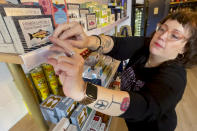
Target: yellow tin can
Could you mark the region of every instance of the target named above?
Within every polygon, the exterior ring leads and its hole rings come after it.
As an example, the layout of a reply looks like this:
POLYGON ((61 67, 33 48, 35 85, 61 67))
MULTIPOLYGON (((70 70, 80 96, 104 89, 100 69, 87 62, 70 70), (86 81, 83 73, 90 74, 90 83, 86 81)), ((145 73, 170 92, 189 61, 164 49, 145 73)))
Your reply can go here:
POLYGON ((31 76, 29 72, 27 75, 26 73, 26 77, 31 90, 35 99, 38 105, 40 102, 40 96, 39 96, 36 88, 33 81, 31 76))
POLYGON ((30 72, 31 76, 35 86, 42 101, 44 101, 49 95, 50 94, 49 91, 46 79, 44 75, 44 73, 41 67, 38 67, 36 68, 31 71, 30 72))
POLYGON ((46 78, 51 91, 54 95, 59 95, 59 88, 58 83, 59 85, 58 81, 57 77, 56 77, 54 69, 52 65, 44 63, 43 65, 42 63, 42 67, 44 71, 44 73, 46 78))

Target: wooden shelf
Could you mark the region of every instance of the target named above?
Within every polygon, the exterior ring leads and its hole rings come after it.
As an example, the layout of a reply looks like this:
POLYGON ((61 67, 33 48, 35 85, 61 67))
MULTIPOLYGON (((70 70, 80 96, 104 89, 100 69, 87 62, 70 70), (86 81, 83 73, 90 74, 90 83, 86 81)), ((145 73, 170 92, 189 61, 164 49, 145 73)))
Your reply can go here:
POLYGON ((119 25, 119 24, 123 22, 129 18, 129 16, 125 17, 124 17, 117 21, 104 27, 94 29, 86 32, 86 34, 90 36, 91 35, 97 35, 108 32, 109 31, 114 28, 114 27, 119 25))
POLYGON ((170 5, 176 5, 189 3, 193 3, 197 2, 197 0, 194 0, 192 1, 179 2, 170 2, 170 5))
POLYGON ((19 55, 15 54, 1 53, 0 54, 0 62, 11 63, 19 64, 23 64, 23 61, 19 55))

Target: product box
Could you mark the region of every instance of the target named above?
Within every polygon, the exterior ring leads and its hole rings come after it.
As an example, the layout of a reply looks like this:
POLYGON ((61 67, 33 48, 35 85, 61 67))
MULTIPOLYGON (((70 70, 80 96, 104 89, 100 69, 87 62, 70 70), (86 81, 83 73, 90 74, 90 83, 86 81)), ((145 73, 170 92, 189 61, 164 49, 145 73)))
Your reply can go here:
POLYGON ((51 3, 50 0, 39 0, 39 5, 42 6, 43 10, 45 15, 51 15, 52 13, 51 3))
POLYGON ((83 27, 84 31, 87 31, 87 24, 86 17, 81 17, 77 18, 73 18, 69 19, 69 22, 73 22, 73 21, 77 22, 83 27))
POLYGON ((87 24, 87 29, 88 31, 93 29, 97 28, 96 15, 95 13, 88 13, 90 14, 86 14, 87 24))
POLYGON ((81 130, 85 122, 88 117, 87 108, 85 105, 81 105, 81 103, 74 111, 71 116, 70 118, 72 123, 72 124, 76 125, 79 131, 81 130))
POLYGON ((66 102, 71 98, 67 97, 65 97, 61 100, 60 104, 57 105, 55 109, 57 113, 58 118, 59 120, 63 118, 65 116, 64 109, 65 107, 66 109, 66 102))
POLYGON ((99 131, 100 129, 100 127, 102 122, 102 118, 99 116, 94 116, 93 121, 92 119, 91 123, 88 128, 89 131, 99 131))
POLYGON ((108 81, 110 77, 112 72, 112 68, 111 65, 107 65, 109 66, 106 66, 104 70, 102 75, 101 76, 101 85, 104 86, 105 86, 106 82, 108 81))
POLYGON ((52 14, 55 26, 59 25, 57 24, 67 23, 69 21, 67 8, 66 4, 67 6, 66 0, 51 0, 51 2, 52 14))
POLYGON ((39 0, 20 0, 21 4, 26 5, 39 5, 39 0))
POLYGON ((63 118, 61 117, 65 117, 69 118, 73 112, 77 105, 77 102, 70 98, 66 99, 63 99, 61 103, 60 101, 60 103, 56 108, 56 112, 58 112, 58 114, 57 114, 59 119, 63 118))
POLYGON ((106 125, 105 123, 101 123, 100 130, 98 131, 105 131, 106 125))
POLYGON ((48 39, 49 36, 52 35, 54 28, 51 16, 44 15, 46 16, 13 16, 15 17, 8 16, 4 17, 5 22, 8 28, 8 30, 12 39, 14 43, 14 48, 15 46, 16 52, 14 53, 20 54, 27 53, 31 51, 35 50, 44 46, 51 44, 48 39))
POLYGON ((86 17, 86 14, 90 13, 89 9, 87 8, 79 8, 79 11, 80 17, 86 17))
POLYGON ((80 8, 80 4, 74 3, 67 3, 67 6, 68 10, 78 10, 80 8))
POLYGON ((78 131, 77 126, 73 125, 74 124, 70 124, 68 128, 67 127, 66 131, 78 131))
POLYGON ((80 17, 79 14, 79 10, 77 9, 70 9, 68 10, 69 18, 70 19, 78 19, 80 17))
POLYGON ((55 109, 58 105, 62 99, 62 97, 60 96, 50 95, 47 99, 40 104, 40 107, 45 120, 51 121, 52 123, 56 123, 58 122, 57 113, 55 109))
POLYGON ((52 131, 66 131, 66 130, 70 124, 70 122, 68 118, 62 118, 58 123, 53 129, 52 131))

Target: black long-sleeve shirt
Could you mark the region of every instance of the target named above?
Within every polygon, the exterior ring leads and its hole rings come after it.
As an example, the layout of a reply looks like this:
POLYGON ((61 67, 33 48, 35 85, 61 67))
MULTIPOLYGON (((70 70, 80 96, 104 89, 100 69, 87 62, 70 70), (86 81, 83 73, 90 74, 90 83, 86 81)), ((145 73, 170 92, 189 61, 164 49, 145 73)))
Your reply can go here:
POLYGON ((183 66, 175 62, 173 62, 166 64, 161 64, 160 66, 151 68, 144 67, 149 55, 149 46, 146 47, 147 39, 143 37, 130 37, 124 38, 112 37, 114 42, 114 46, 111 52, 107 54, 116 59, 121 60, 130 59, 130 61, 124 72, 122 73, 121 84, 121 89, 129 92, 130 98, 130 105, 126 112, 119 117, 125 118, 129 131, 172 131, 176 128, 177 122, 177 118, 175 110, 176 105, 181 99, 185 89, 186 85, 186 72, 183 66))

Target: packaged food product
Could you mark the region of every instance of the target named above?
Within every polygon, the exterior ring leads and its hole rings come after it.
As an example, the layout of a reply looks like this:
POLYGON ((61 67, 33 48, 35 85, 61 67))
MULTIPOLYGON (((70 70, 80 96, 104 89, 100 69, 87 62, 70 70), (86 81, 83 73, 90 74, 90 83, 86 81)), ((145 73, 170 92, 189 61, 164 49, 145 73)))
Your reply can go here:
POLYGON ((51 91, 54 95, 58 95, 59 94, 59 90, 58 81, 57 77, 56 77, 54 69, 52 65, 44 63, 43 65, 42 63, 42 67, 46 78, 51 91))
POLYGON ((38 67, 30 71, 31 76, 35 86, 40 97, 43 102, 49 95, 50 94, 49 91, 46 79, 44 75, 44 73, 41 67, 38 67))

